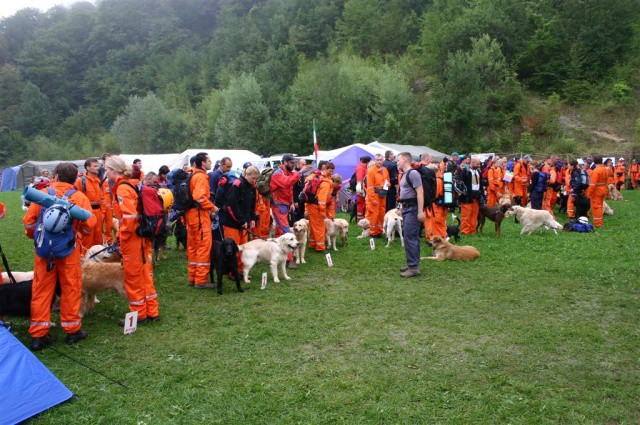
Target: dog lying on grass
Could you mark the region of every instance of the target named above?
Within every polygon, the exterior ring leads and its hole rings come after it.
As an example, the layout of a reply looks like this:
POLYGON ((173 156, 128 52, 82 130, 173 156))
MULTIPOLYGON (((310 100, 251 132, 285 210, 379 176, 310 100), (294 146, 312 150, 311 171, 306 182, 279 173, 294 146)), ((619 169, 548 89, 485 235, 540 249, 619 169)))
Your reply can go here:
POLYGON ((357 224, 357 226, 363 229, 362 234, 356 237, 358 238, 358 239, 370 237, 370 223, 368 219, 364 218, 360 220, 359 220, 357 224))
POLYGON ((423 259, 438 261, 442 261, 446 259, 453 260, 469 261, 478 258, 480 255, 478 250, 472 246, 457 246, 452 244, 444 238, 438 235, 437 235, 432 238, 431 243, 434 250, 434 256, 430 257, 420 257, 423 259))

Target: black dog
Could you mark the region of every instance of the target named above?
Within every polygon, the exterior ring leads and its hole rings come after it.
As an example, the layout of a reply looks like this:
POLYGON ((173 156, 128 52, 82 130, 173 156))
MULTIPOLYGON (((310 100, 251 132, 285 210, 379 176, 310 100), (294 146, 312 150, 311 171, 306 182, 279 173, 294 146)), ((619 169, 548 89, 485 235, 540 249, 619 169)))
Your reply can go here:
POLYGON ((174 222, 173 229, 173 233, 175 237, 176 241, 176 251, 179 247, 181 243, 186 251, 187 244, 187 230, 181 218, 179 218, 174 222))
POLYGON ((561 192, 558 195, 558 200, 556 205, 560 206, 559 207, 558 213, 567 213, 568 201, 568 195, 561 192))
POLYGON ((457 221, 458 225, 447 225, 446 232, 447 230, 447 235, 450 239, 452 236, 457 243, 460 239, 460 226, 461 222, 458 216, 454 215, 453 216, 457 221))
POLYGON ((501 223, 505 217, 505 213, 512 207, 509 204, 498 207, 492 207, 485 205, 480 207, 478 215, 476 230, 482 233, 486 218, 494 222, 495 226, 495 236, 500 236, 501 232, 501 223))
POLYGON ((238 268, 237 254, 239 251, 237 244, 230 238, 226 238, 222 241, 213 241, 210 260, 211 264, 210 271, 210 281, 213 282, 213 276, 214 268, 217 272, 217 291, 220 296, 222 293, 222 276, 228 274, 233 274, 238 292, 244 292, 241 286, 238 268))
POLYGON ((347 211, 348 209, 350 215, 349 224, 355 219, 357 219, 357 202, 356 202, 349 199, 347 201, 347 211))
POLYGON ((29 317, 30 315, 31 300, 32 296, 32 281, 25 281, 27 282, 14 283, 0 284, 0 316, 5 315, 14 316, 29 317))

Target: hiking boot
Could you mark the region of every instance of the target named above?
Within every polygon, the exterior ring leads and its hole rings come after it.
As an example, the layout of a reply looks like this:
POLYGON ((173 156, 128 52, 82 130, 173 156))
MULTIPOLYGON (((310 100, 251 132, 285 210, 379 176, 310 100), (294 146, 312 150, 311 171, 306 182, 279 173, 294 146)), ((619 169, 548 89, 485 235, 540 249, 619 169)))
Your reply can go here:
POLYGON ((287 266, 288 269, 296 269, 297 267, 297 263, 296 265, 295 261, 288 261, 286 266, 287 266))
POLYGON ((157 316, 148 316, 146 320, 151 323, 151 322, 155 322, 156 323, 160 321, 160 317, 159 315, 157 316))
POLYGON ((73 344, 87 338, 88 334, 89 333, 85 330, 82 329, 72 334, 67 334, 66 339, 66 343, 69 344, 73 344))
POLYGON ((420 275, 420 271, 419 267, 408 267, 407 270, 400 274, 401 277, 403 278, 407 278, 420 275))
POLYGON ((404 266, 400 268, 400 272, 406 272, 409 268, 409 266, 404 266))
POLYGON ((56 340, 57 339, 49 334, 46 334, 46 335, 42 337, 32 338, 30 347, 32 351, 38 351, 43 349, 53 344, 56 340))
POLYGON ((211 282, 203 284, 197 284, 193 286, 197 289, 216 289, 217 287, 218 286, 214 283, 209 283, 211 282))
POLYGON ((189 286, 193 287, 195 284, 193 281, 189 281, 188 283, 188 287, 189 286))
MULTIPOLYGON (((143 318, 145 319, 138 319, 137 324, 138 325, 145 324, 147 323, 149 319, 147 318, 143 318)), ((121 319, 119 322, 120 327, 125 327, 125 319, 121 319)))

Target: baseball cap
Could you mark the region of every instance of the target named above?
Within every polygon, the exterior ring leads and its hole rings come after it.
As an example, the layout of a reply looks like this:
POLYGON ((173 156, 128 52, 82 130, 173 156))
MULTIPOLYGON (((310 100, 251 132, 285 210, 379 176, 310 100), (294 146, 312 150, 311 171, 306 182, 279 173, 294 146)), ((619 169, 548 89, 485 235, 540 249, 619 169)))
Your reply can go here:
POLYGON ((293 155, 291 154, 284 154, 282 158, 282 162, 294 161, 295 159, 293 155))

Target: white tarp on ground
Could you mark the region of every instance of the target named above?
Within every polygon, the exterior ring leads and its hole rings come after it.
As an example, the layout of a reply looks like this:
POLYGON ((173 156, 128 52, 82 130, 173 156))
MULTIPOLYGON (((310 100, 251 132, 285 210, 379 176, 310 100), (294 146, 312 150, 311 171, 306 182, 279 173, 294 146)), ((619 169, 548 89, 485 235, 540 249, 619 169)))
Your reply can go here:
POLYGON ((232 169, 242 170, 242 165, 246 162, 253 162, 261 160, 260 156, 248 150, 234 150, 212 149, 189 149, 179 154, 180 158, 173 168, 170 165, 170 169, 181 168, 186 165, 189 165, 189 159, 193 156, 200 152, 206 152, 212 160, 213 164, 224 157, 229 157, 232 161, 232 169))
POLYGON ((182 157, 180 153, 175 153, 171 154, 124 154, 118 155, 124 160, 126 164, 132 164, 135 159, 140 159, 143 172, 147 173, 151 171, 158 173, 159 169, 162 165, 167 165, 170 170, 179 166, 180 161, 182 157))
POLYGON ((437 161, 441 161, 445 156, 449 156, 444 153, 437 151, 426 146, 412 145, 406 145, 390 143, 382 143, 377 141, 368 144, 366 147, 383 151, 380 153, 384 154, 386 150, 390 150, 397 154, 403 152, 409 152, 414 157, 418 157, 424 153, 428 153, 437 161))

